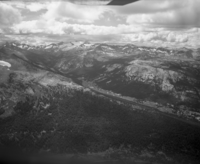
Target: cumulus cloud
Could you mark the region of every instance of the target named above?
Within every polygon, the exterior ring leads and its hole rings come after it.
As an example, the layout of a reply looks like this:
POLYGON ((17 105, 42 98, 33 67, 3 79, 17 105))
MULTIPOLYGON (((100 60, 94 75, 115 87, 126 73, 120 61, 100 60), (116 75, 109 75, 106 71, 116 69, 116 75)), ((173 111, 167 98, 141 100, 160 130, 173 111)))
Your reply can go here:
POLYGON ((46 9, 47 3, 40 3, 36 2, 38 3, 31 3, 27 5, 26 4, 26 8, 33 12, 35 12, 39 11, 43 9, 46 9))
POLYGON ((91 24, 70 24, 66 22, 62 22, 52 19, 48 20, 42 19, 38 20, 26 21, 23 21, 19 24, 16 25, 12 28, 15 33, 19 33, 21 31, 27 33, 42 33, 61 34, 80 34, 95 35, 99 35, 118 34, 131 33, 140 32, 144 30, 144 29, 138 26, 128 25, 121 24, 117 26, 103 26, 91 24))
POLYGON ((11 6, 7 4, 0 2, 0 27, 4 26, 8 26, 12 25, 16 23, 19 23, 21 19, 21 15, 19 11, 11 6))
POLYGON ((167 35, 166 40, 166 41, 171 42, 177 42, 181 43, 186 42, 189 40, 189 35, 187 33, 183 34, 177 34, 173 32, 171 32, 167 35))
POLYGON ((107 11, 108 10, 104 7, 98 6, 92 6, 94 7, 89 6, 85 6, 77 5, 67 2, 60 1, 62 2, 53 2, 48 5, 47 9, 48 11, 42 16, 46 19, 50 19, 67 20, 74 20, 81 23, 91 23, 103 16, 103 13, 107 11))
POLYGON ((192 38, 200 36, 200 30, 197 28, 190 29, 188 30, 174 31, 170 31, 163 28, 146 28, 138 26, 131 25, 127 25, 109 26, 101 26, 89 24, 69 24, 65 22, 61 22, 54 20, 48 20, 50 21, 42 20, 34 20, 32 21, 24 21, 19 24, 14 26, 13 30, 17 33, 21 31, 29 33, 43 33, 59 35, 65 34, 82 35, 110 35, 121 35, 125 34, 129 35, 124 40, 128 41, 148 42, 157 41, 166 42, 183 43, 188 42, 192 40, 192 38))
POLYGON ((198 48, 200 45, 199 41, 200 39, 200 29, 198 28, 194 28, 192 29, 188 29, 180 31, 169 31, 162 29, 159 30, 154 32, 143 32, 132 34, 125 34, 121 35, 122 40, 126 42, 131 42, 135 44, 139 44, 140 43, 146 46, 166 46, 170 47, 173 46, 177 48, 177 47, 181 47, 198 48))
POLYGON ((150 44, 157 45, 172 45, 172 44, 176 45, 178 44, 184 46, 188 45, 193 46, 197 45, 198 41, 200 37, 200 30, 197 28, 187 30, 177 31, 171 31, 161 28, 152 29, 146 28, 135 27, 131 25, 119 25, 115 27, 113 26, 101 26, 93 25, 73 24, 69 24, 65 22, 53 21, 54 20, 46 21, 42 20, 40 21, 31 21, 23 22, 15 27, 15 31, 20 30, 26 31, 29 33, 43 33, 57 35, 70 35, 74 36, 77 35, 90 36, 94 36, 91 38, 101 38, 105 40, 103 41, 123 42, 136 43, 134 42, 142 43, 146 45, 150 44))
POLYGON ((155 32, 145 33, 145 32, 137 34, 131 34, 130 36, 132 41, 145 42, 153 42, 157 41, 166 42, 170 42, 183 43, 188 41, 190 36, 187 33, 181 34, 178 32, 163 31, 161 32, 155 32))

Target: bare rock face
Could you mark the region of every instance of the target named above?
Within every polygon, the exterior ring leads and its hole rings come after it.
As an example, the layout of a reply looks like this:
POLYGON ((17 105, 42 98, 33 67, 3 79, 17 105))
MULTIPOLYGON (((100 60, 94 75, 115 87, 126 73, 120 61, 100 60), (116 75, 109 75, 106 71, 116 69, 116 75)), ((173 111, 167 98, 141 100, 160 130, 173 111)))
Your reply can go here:
POLYGON ((175 83, 182 78, 183 78, 182 75, 174 71, 169 70, 165 70, 159 67, 159 64, 155 62, 154 64, 153 61, 148 62, 135 60, 131 62, 129 66, 127 66, 125 70, 126 74, 126 75, 130 80, 131 81, 137 81, 141 82, 154 86, 158 85, 162 90, 163 91, 168 92, 166 91, 171 91, 174 89, 174 85, 173 84, 175 83), (155 66, 156 64, 156 68, 155 66), (153 64, 155 65, 152 65, 153 64))

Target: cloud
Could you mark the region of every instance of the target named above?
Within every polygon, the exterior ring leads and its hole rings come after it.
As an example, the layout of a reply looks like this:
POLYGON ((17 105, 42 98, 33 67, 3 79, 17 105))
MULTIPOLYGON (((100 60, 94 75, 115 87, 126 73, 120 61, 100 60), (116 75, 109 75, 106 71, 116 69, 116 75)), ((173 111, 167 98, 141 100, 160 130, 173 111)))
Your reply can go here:
POLYGON ((70 24, 66 22, 62 22, 57 20, 52 19, 48 20, 43 19, 39 19, 39 20, 26 21, 22 21, 22 22, 12 27, 14 33, 18 33, 21 31, 27 33, 40 33, 59 34, 80 34, 95 35, 99 35, 118 34, 131 33, 140 32, 144 30, 143 28, 131 25, 127 25, 121 24, 117 26, 104 26, 89 24, 70 24))
POLYGON ((151 13, 164 12, 172 10, 176 10, 184 7, 188 5, 188 0, 153 0, 141 0, 135 3, 131 3, 133 4, 117 7, 112 7, 112 9, 116 11, 119 14, 129 15, 132 14, 147 14, 151 13))
POLYGON ((200 31, 198 28, 188 29, 190 30, 172 31, 168 30, 164 28, 152 28, 146 27, 148 28, 132 25, 126 25, 122 24, 117 26, 102 26, 87 24, 69 24, 65 22, 62 22, 54 20, 48 20, 40 19, 42 20, 24 21, 23 21, 19 24, 14 26, 12 30, 16 33, 19 33, 21 31, 28 33, 42 33, 58 35, 89 35, 98 36, 103 35, 116 36, 116 35, 120 36, 126 34, 129 36, 122 39, 127 40, 131 41, 130 42, 134 41, 141 42, 148 42, 155 41, 170 42, 179 43, 190 42, 193 37, 197 37, 200 35, 200 31))
MULTIPOLYGON (((178 4, 175 5, 176 7, 173 5, 166 10, 158 10, 154 12, 148 13, 148 9, 146 12, 142 13, 129 15, 127 18, 127 23, 132 24, 148 25, 157 26, 168 27, 166 28, 172 27, 181 28, 196 27, 200 27, 200 16, 199 18, 200 12, 199 8, 200 4, 200 0, 177 0, 178 4), (181 4, 178 6, 176 5, 181 4)), ((167 0, 169 1, 164 1, 166 2, 175 4, 175 0, 167 0)), ((165 4, 164 2, 163 5, 165 4)))
POLYGON ((91 23, 99 19, 104 15, 102 14, 108 10, 104 7, 96 6, 90 7, 92 6, 85 6, 77 5, 67 2, 53 2, 48 5, 47 9, 48 11, 42 16, 46 19, 50 19, 65 20, 75 20, 76 22, 85 23, 91 23))
POLYGON ((179 47, 198 48, 200 47, 200 41, 199 43, 200 37, 200 28, 193 28, 189 29, 185 29, 180 31, 179 30, 175 31, 172 31, 164 29, 160 29, 156 31, 152 32, 143 32, 131 34, 122 34, 121 37, 121 41, 125 42, 130 43, 148 46, 152 46, 171 47, 177 48, 179 47))
POLYGON ((21 20, 21 15, 19 11, 11 6, 7 4, 0 2, 0 27, 10 26, 14 24, 19 23, 21 20))
POLYGON ((39 11, 43 9, 46 9, 47 3, 40 3, 36 2, 38 3, 31 3, 27 5, 26 4, 26 8, 30 10, 31 12, 35 12, 39 11))
POLYGON ((128 37, 130 37, 130 40, 134 41, 143 42, 156 42, 154 41, 168 42, 183 43, 188 42, 190 36, 186 33, 180 34, 182 33, 177 32, 163 31, 159 32, 151 32, 149 33, 145 32, 137 34, 132 34, 128 37))
POLYGON ((166 40, 166 41, 171 42, 181 43, 188 42, 189 38, 189 35, 187 33, 183 34, 177 34, 173 32, 171 32, 167 35, 166 40))
POLYGON ((5 3, 0 4, 0 29, 4 27, 3 31, 17 33, 22 32, 27 33, 31 33, 35 36, 41 34, 54 36, 58 36, 58 40, 63 36, 75 38, 75 37, 83 39, 84 37, 96 40, 115 42, 143 43, 145 45, 151 44, 156 46, 159 45, 178 45, 185 46, 192 45, 194 46, 198 44, 200 39, 200 12, 199 8, 200 4, 200 0, 141 0, 141 1, 125 6, 118 7, 108 6, 82 6, 63 1, 59 2, 54 1, 50 2, 36 2, 32 3, 14 2, 13 4, 5 3))
MULTIPOLYGON (((84 25, 81 26, 77 24, 64 24, 58 24, 55 29, 48 28, 44 27, 45 34, 43 30, 39 35, 37 32, 42 29, 37 28, 33 31, 37 34, 25 35, 10 35, 10 37, 16 39, 18 36, 18 40, 22 41, 28 44, 36 44, 34 43, 40 44, 44 42, 55 42, 64 41, 85 40, 102 42, 123 43, 130 43, 138 45, 149 46, 173 47, 176 48, 181 47, 198 48, 200 45, 200 28, 195 28, 186 30, 178 31, 168 31, 165 29, 160 28, 155 30, 156 31, 151 30, 151 32, 147 32, 147 30, 142 31, 133 33, 123 33, 121 34, 117 33, 113 33, 101 34, 108 30, 108 29, 104 31, 102 27, 100 34, 94 30, 101 28, 100 26, 84 25)), ((116 28, 112 27, 111 31, 120 30, 116 28)), ((32 22, 33 28, 37 22, 32 22)), ((59 22, 53 22, 56 24, 59 22)))
POLYGON ((158 46, 158 45, 162 46, 167 45, 172 45, 172 44, 176 45, 178 44, 184 46, 188 45, 191 46, 197 45, 198 41, 200 38, 200 31, 198 28, 188 29, 189 30, 173 31, 167 30, 163 28, 144 28, 136 27, 132 25, 119 25, 115 27, 113 26, 104 26, 77 24, 69 24, 65 22, 61 22, 53 20, 45 21, 44 19, 39 21, 29 21, 23 22, 19 25, 15 26, 15 30, 16 32, 20 30, 26 31, 29 33, 39 33, 55 35, 65 36, 69 35, 73 36, 77 35, 78 36, 82 35, 83 36, 90 36, 98 40, 98 39, 102 41, 123 42, 136 43, 134 42, 142 43, 145 45, 149 44, 158 46))

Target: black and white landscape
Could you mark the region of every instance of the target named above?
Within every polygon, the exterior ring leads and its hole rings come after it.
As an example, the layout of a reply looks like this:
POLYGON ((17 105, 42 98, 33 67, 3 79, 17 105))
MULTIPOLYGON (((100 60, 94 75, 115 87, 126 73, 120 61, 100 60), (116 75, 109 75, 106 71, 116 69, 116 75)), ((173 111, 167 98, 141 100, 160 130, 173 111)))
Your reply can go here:
POLYGON ((184 1, 167 0, 160 3, 156 0, 142 0, 123 7, 108 6, 80 6, 67 2, 32 2, 26 3, 17 1, 11 2, 0 2, 0 120, 0 159, 10 160, 33 159, 37 162, 48 163, 66 163, 70 162, 101 163, 172 164, 200 163, 200 51, 199 40, 200 36, 199 29, 200 22, 197 16, 199 11, 198 7, 199 1, 183 0, 184 1), (93 17, 87 14, 93 12, 93 17), (188 16, 184 17, 183 10, 188 16))

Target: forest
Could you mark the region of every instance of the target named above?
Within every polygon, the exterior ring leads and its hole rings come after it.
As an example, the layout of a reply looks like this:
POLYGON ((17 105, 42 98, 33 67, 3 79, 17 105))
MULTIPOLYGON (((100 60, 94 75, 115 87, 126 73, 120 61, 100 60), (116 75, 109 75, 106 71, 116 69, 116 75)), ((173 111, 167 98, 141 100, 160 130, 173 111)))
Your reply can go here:
MULTIPOLYGON (((166 155, 161 154, 163 153, 178 159, 180 161, 186 160, 182 157, 189 159, 190 156, 196 158, 199 154, 199 149, 200 139, 197 137, 200 133, 198 128, 167 118, 156 113, 152 113, 141 110, 136 110, 130 105, 101 96, 99 96, 86 89, 71 89, 61 85, 44 87, 38 84, 30 83, 32 84, 15 83, 11 81, 9 87, 15 86, 15 90, 26 90, 30 85, 37 94, 31 95, 24 95, 23 100, 19 101, 14 108, 14 115, 0 120, 0 142, 3 147, 18 148, 23 151, 32 153, 45 152, 49 152, 57 154, 82 153, 86 154, 104 152, 105 156, 116 158, 121 158, 133 156, 138 156, 142 158, 149 158, 149 156, 141 155, 145 152, 152 154, 151 159, 162 160, 166 160, 166 155)), ((1 85, 1 87, 6 87, 6 85, 1 85)))

